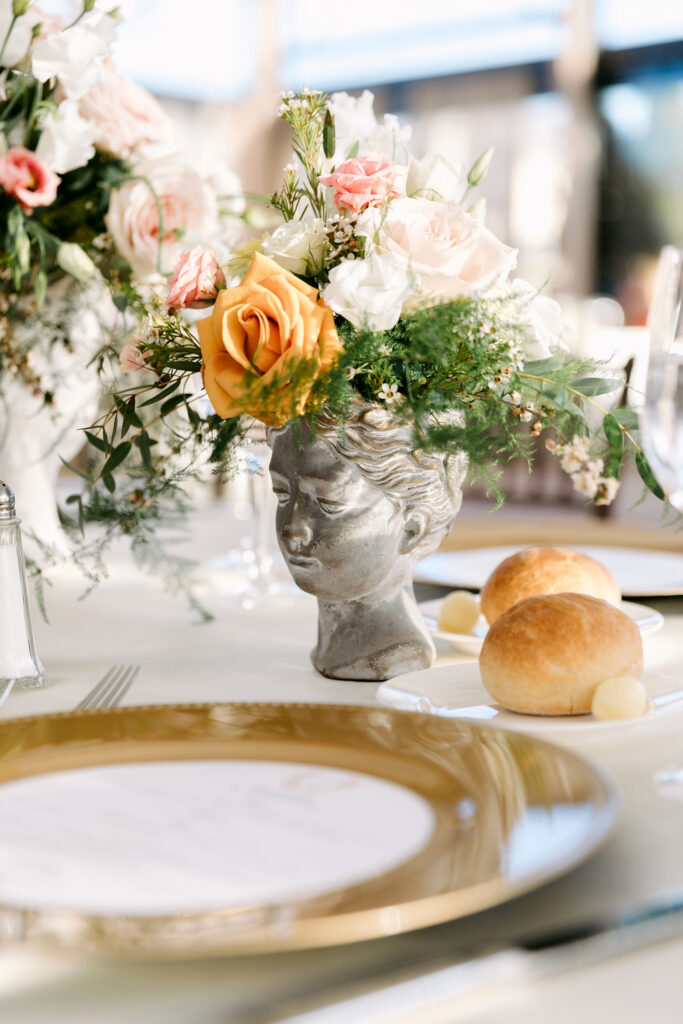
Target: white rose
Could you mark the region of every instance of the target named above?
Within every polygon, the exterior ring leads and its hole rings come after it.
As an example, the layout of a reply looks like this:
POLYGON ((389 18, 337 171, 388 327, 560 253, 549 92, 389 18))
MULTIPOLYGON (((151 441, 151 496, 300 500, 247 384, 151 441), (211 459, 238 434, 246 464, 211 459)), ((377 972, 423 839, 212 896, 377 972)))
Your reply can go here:
POLYGON ((407 196, 435 201, 460 200, 467 188, 465 166, 455 167, 441 155, 429 154, 419 161, 411 156, 408 171, 406 190, 407 196))
POLYGON ((396 116, 388 114, 379 122, 373 111, 374 95, 366 89, 359 98, 352 97, 345 92, 332 94, 329 106, 335 119, 335 152, 331 163, 337 166, 347 160, 354 147, 358 143, 358 155, 379 154, 387 156, 397 164, 407 163, 407 154, 406 145, 410 139, 412 132, 411 126, 402 126, 396 116))
POLYGON ((521 279, 516 279, 511 283, 508 293, 509 297, 517 304, 520 321, 530 329, 523 347, 525 359, 544 359, 559 351, 568 351, 563 339, 566 329, 560 305, 554 300, 541 294, 529 283, 521 279))
POLYGON ((310 276, 320 270, 326 249, 326 239, 324 231, 324 224, 321 219, 308 218, 302 221, 293 220, 283 224, 261 243, 261 251, 274 260, 285 269, 300 276, 310 276))
POLYGON ((196 243, 212 239, 217 229, 217 213, 213 194, 196 172, 182 164, 165 160, 162 164, 139 165, 136 172, 150 181, 131 180, 112 192, 109 209, 104 220, 117 248, 138 276, 144 276, 155 272, 160 257, 162 273, 170 273, 182 252, 188 250, 196 243), (163 238, 159 252, 160 223, 157 202, 161 205, 163 216, 163 238))
POLYGON ((330 271, 329 282, 323 292, 323 299, 335 312, 345 317, 357 328, 364 327, 374 331, 388 330, 396 324, 401 314, 404 301, 414 290, 414 281, 406 261, 394 255, 373 252, 365 259, 344 261, 330 271))
POLYGON ((500 242, 493 234, 465 212, 457 202, 436 202, 424 199, 405 198, 395 200, 390 204, 383 226, 381 244, 385 250, 409 262, 416 278, 417 290, 412 302, 417 305, 427 299, 446 301, 463 294, 481 294, 506 279, 516 262, 516 251, 500 242))
POLYGON ((58 79, 68 99, 79 99, 103 78, 103 60, 108 56, 115 37, 115 21, 107 14, 94 9, 70 27, 38 40, 32 51, 32 70, 35 77, 42 83, 53 77, 58 79))
POLYGON ((94 126, 80 116, 77 101, 66 100, 44 120, 36 152, 38 157, 57 173, 62 174, 87 164, 96 151, 94 145, 96 133, 94 126))

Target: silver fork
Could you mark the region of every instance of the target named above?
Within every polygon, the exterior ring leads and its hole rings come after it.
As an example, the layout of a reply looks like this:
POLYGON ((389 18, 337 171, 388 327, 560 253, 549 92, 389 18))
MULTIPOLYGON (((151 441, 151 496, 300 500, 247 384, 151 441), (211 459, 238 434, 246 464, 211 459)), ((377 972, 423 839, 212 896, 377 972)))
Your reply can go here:
POLYGON ((119 666, 113 665, 104 676, 80 702, 76 705, 75 710, 95 709, 113 707, 119 704, 130 688, 140 670, 140 666, 119 666))

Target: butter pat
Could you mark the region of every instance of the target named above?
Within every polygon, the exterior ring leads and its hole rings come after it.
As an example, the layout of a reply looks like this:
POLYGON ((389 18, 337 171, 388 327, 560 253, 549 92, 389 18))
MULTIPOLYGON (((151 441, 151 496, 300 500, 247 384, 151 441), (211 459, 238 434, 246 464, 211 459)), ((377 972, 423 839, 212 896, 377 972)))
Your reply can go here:
POLYGON ((441 605, 438 622, 438 629, 449 632, 463 634, 471 633, 479 619, 480 611, 478 599, 473 595, 465 591, 454 591, 447 596, 441 605))
POLYGON ((596 689, 593 697, 591 710, 595 718, 602 721, 634 718, 643 715, 647 706, 647 695, 644 685, 638 680, 629 676, 619 676, 604 681, 596 689))

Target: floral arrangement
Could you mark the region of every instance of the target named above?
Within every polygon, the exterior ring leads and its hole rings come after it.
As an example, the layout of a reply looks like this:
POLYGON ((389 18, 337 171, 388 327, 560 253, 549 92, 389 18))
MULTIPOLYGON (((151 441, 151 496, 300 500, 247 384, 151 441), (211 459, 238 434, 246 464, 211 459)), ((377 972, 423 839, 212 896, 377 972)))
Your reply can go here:
POLYGON ((225 473, 233 446, 253 419, 275 426, 307 417, 313 428, 323 410, 343 423, 354 400, 375 402, 412 426, 417 448, 466 453, 472 478, 483 477, 494 497, 502 501, 498 479, 504 465, 515 456, 531 461, 536 437, 542 433, 579 491, 596 504, 608 504, 616 495, 624 456, 630 449, 646 486, 663 498, 639 445, 632 408, 604 409, 596 399, 622 388, 623 381, 601 377, 593 363, 571 359, 563 346, 560 308, 525 281, 510 278, 517 255, 485 226, 485 199, 476 193, 484 178, 492 155, 487 150, 466 173, 436 154, 418 160, 407 151, 411 131, 392 116, 374 117, 372 95, 325 94, 307 89, 284 95, 278 113, 293 130, 294 162, 284 168, 282 187, 269 200, 282 217, 278 227, 224 259, 198 245, 181 255, 169 283, 166 314, 152 316, 126 367, 135 375, 114 397, 114 404, 88 432, 94 458, 81 494, 73 496, 82 517, 118 519, 130 533, 144 515, 157 515, 160 501, 203 461, 225 473), (189 317, 188 310, 205 307, 206 315, 189 317), (599 410, 597 430, 587 413, 599 410))
MULTIPOLYGON (((35 371, 30 352, 42 324, 44 306, 52 285, 63 281, 104 283, 109 296, 108 325, 126 311, 141 319, 162 305, 166 277, 190 239, 216 246, 227 233, 230 245, 243 236, 234 230, 244 205, 235 179, 203 177, 183 163, 176 154, 172 123, 153 96, 117 72, 110 55, 119 16, 106 1, 84 0, 77 18, 68 25, 25 0, 4 0, 0 6, 0 369, 23 379, 50 403, 51 392, 35 371), (216 191, 235 194, 231 208, 222 208, 216 191)), ((118 318, 122 336, 131 331, 131 321, 118 318)), ((54 340, 65 341, 64 332, 51 332, 54 340)))

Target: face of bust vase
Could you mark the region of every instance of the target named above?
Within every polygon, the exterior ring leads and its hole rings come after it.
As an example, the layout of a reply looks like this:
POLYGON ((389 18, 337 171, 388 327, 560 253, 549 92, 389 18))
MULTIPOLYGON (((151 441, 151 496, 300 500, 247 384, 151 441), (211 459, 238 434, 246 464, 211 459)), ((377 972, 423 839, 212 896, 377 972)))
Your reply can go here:
POLYGON ((355 600, 364 597, 400 578, 406 558, 400 551, 404 531, 401 510, 380 489, 365 478, 355 464, 337 453, 320 438, 312 445, 302 430, 303 449, 298 446, 291 430, 286 430, 273 439, 270 469, 273 487, 278 503, 276 520, 279 544, 295 582, 302 589, 325 601, 355 600))

